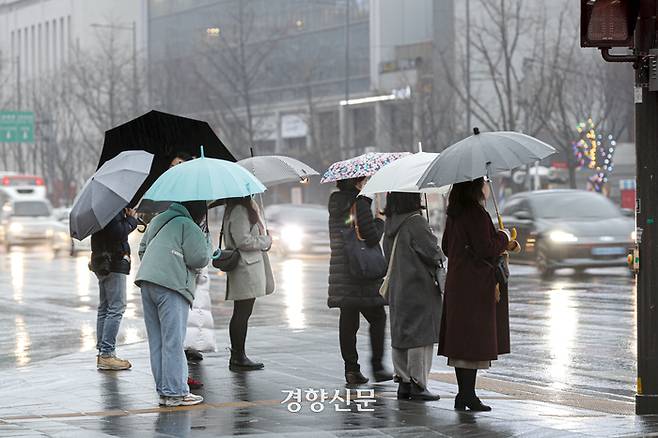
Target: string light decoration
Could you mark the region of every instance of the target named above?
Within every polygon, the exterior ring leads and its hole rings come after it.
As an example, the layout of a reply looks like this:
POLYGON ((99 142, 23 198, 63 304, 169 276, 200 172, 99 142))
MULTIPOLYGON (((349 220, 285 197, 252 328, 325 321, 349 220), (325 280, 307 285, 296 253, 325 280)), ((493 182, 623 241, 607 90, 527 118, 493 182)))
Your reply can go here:
POLYGON ((617 143, 611 134, 605 135, 596 131, 596 125, 590 117, 586 122, 581 122, 577 124, 576 129, 579 135, 579 139, 573 143, 573 148, 576 159, 577 165, 579 169, 592 169, 595 173, 588 180, 596 192, 602 192, 608 180, 609 174, 614 170, 614 161, 613 159, 617 143))

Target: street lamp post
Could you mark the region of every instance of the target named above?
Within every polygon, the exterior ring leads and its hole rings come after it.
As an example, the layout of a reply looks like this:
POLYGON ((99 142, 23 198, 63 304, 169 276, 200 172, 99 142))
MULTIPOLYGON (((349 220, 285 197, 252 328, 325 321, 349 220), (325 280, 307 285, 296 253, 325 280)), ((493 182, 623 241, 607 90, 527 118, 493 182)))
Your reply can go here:
POLYGON ((138 94, 139 88, 138 84, 137 61, 137 36, 136 21, 132 21, 131 25, 121 25, 105 24, 93 23, 89 26, 96 28, 102 28, 120 30, 129 30, 132 34, 132 66, 133 84, 132 103, 133 115, 137 115, 139 103, 138 102, 138 94))

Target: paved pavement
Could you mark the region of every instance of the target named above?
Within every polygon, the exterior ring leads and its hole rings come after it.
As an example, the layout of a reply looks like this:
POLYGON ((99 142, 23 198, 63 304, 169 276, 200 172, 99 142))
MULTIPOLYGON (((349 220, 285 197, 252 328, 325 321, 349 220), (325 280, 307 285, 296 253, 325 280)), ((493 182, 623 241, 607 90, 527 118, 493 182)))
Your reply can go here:
POLYGON ((443 397, 439 402, 424 403, 395 400, 395 384, 364 385, 359 392, 351 389, 352 403, 330 401, 337 392, 344 400, 346 390, 342 376, 340 359, 333 353, 337 347, 335 334, 319 328, 291 331, 285 326, 260 327, 252 328, 249 340, 251 355, 265 362, 266 370, 248 373, 232 373, 227 368, 228 354, 224 351, 210 354, 192 370, 194 375, 205 382, 205 388, 197 392, 206 398, 206 404, 188 408, 159 408, 149 369, 145 343, 138 343, 122 348, 120 352, 134 362, 134 370, 122 372, 100 372, 95 370, 93 358, 87 353, 75 353, 17 369, 0 372, 0 436, 94 437, 98 436, 141 437, 212 437, 233 435, 279 437, 391 436, 395 437, 466 436, 506 437, 511 436, 545 437, 560 436, 636 436, 651 432, 658 433, 658 417, 636 417, 629 414, 633 404, 619 400, 599 404, 600 400, 563 394, 564 401, 556 391, 554 399, 530 385, 509 383, 489 378, 480 380, 480 396, 495 408, 491 413, 459 413, 452 409, 456 388, 451 375, 436 370, 429 385, 443 397), (298 387, 302 392, 301 412, 292 413, 284 399, 298 387), (313 407, 318 413, 312 412, 307 390, 327 390, 328 400, 313 407), (364 404, 368 389, 374 389, 374 404, 364 404), (337 413, 336 407, 348 410, 337 413), (371 408, 374 412, 358 411, 371 408))
MULTIPOLYGON (((279 287, 276 295, 257 301, 248 341, 248 352, 268 365, 265 371, 240 376, 226 370, 227 325, 232 306, 222 300, 224 276, 213 275, 213 311, 217 330, 218 352, 208 355, 196 371, 206 383, 204 394, 210 404, 192 409, 158 409, 149 373, 138 289, 129 287, 129 304, 120 335, 121 353, 135 362, 133 372, 101 374, 94 369, 94 324, 97 287, 86 267, 87 258, 53 257, 44 251, 16 251, 0 255, 0 381, 0 436, 43 433, 52 436, 91 436, 90 431, 119 436, 210 436, 288 432, 285 436, 308 436, 310 430, 318 436, 560 436, 580 433, 595 436, 632 435, 658 431, 657 419, 632 416, 635 368, 634 297, 633 283, 623 269, 599 271, 573 279, 567 273, 549 281, 540 281, 532 268, 514 267, 511 295, 512 354, 502 358, 479 380, 484 398, 494 406, 493 414, 459 414, 451 410, 455 389, 452 375, 443 358, 435 358, 432 385, 443 397, 440 402, 422 405, 394 400, 395 385, 378 385, 376 412, 337 412, 328 403, 323 413, 312 413, 306 405, 302 413, 292 414, 281 403, 284 389, 308 388, 344 391, 337 341, 337 312, 326 309, 327 260, 323 257, 274 261, 279 287)), ((367 338, 359 341, 367 364, 367 338)))

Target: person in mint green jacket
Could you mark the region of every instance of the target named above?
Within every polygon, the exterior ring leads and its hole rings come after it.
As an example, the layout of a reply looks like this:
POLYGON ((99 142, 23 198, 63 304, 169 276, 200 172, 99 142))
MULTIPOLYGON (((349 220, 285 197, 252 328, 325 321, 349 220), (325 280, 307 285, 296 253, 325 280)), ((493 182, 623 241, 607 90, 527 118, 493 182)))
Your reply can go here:
POLYGON ((188 368, 183 346, 189 310, 194 300, 197 271, 207 266, 210 260, 211 246, 207 233, 202 228, 204 220, 207 215, 207 206, 205 201, 192 201, 180 203, 172 203, 168 209, 154 218, 149 225, 140 243, 139 252, 141 263, 135 282, 141 289, 144 316, 149 344, 151 367, 160 399, 160 405, 169 406, 195 405, 202 402, 204 398, 190 393, 187 382, 188 376, 188 368))

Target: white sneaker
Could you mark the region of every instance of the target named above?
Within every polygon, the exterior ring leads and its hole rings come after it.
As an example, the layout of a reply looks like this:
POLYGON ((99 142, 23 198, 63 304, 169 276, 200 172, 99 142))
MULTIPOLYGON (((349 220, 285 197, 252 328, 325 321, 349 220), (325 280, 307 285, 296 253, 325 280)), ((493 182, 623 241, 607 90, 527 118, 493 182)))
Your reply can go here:
POLYGON ((168 398, 160 394, 159 399, 159 406, 166 406, 166 399, 168 398))
POLYGON ((186 406, 190 406, 199 404, 204 401, 203 397, 190 393, 185 396, 181 397, 166 397, 165 402, 165 406, 167 407, 186 406))

